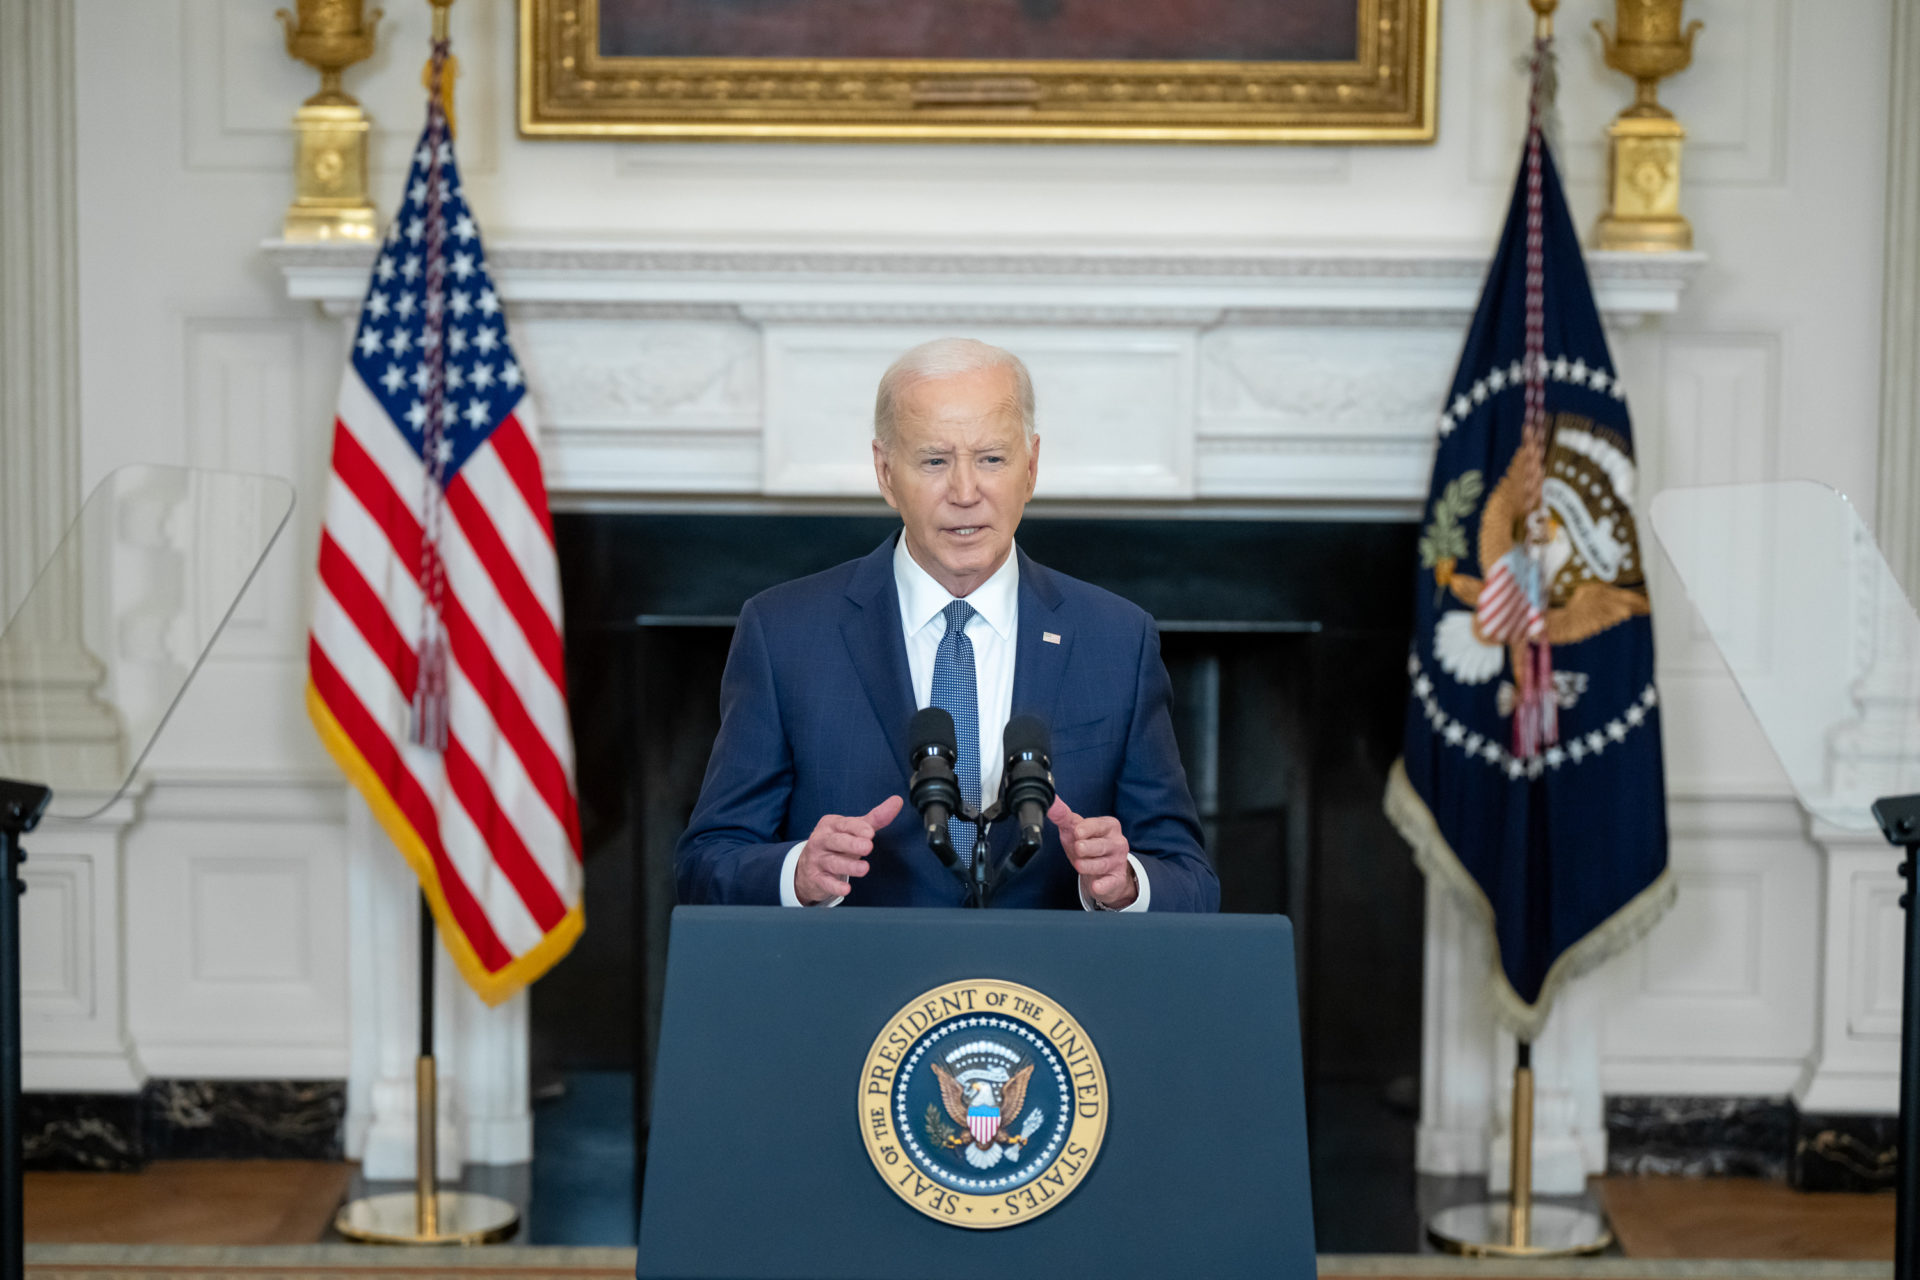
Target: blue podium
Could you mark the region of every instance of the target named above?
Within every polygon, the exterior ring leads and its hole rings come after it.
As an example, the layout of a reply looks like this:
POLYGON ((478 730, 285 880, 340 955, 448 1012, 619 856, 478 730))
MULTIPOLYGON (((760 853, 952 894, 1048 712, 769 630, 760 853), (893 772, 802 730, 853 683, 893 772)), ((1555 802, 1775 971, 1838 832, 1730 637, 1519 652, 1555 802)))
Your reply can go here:
POLYGON ((828 1280, 1190 1275, 1312 1280, 1315 1264, 1291 925, 1277 916, 1091 915, 1065 912, 681 907, 674 912, 640 1227, 638 1275, 649 1280, 828 1280))

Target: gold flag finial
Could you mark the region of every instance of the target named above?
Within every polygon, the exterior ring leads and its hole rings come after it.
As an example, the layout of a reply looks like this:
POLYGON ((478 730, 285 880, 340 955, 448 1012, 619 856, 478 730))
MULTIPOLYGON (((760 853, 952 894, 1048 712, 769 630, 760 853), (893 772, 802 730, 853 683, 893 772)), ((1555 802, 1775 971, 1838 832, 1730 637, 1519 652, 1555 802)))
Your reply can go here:
MULTIPOLYGON (((449 137, 457 135, 454 100, 454 82, 459 73, 458 58, 449 54, 445 61, 440 93, 449 137)), ((437 43, 448 40, 450 27, 450 7, 454 0, 429 0, 432 10, 432 40, 437 43)), ((433 85, 433 64, 431 56, 422 71, 422 87, 431 92, 433 85)))

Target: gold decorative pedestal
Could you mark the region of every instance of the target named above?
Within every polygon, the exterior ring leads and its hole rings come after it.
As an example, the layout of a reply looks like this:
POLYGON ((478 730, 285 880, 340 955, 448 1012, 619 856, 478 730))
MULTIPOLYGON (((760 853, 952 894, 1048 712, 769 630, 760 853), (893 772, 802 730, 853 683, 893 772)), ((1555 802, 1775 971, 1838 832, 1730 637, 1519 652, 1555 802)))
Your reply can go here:
POLYGON ((1593 23, 1603 40, 1606 64, 1636 79, 1636 99, 1609 127, 1607 207, 1597 226, 1594 248, 1660 252, 1692 248, 1692 227, 1679 211, 1681 156, 1685 130, 1657 100, 1658 81, 1690 66, 1693 41, 1702 24, 1697 20, 1682 29, 1680 0, 1617 0, 1615 32, 1610 34, 1602 22, 1593 23))
POLYGON ((1690 222, 1679 213, 1680 169, 1684 128, 1672 118, 1622 116, 1610 124, 1607 179, 1608 207, 1596 226, 1596 248, 1612 250, 1667 251, 1691 249, 1693 240, 1690 222))
POLYGON ((370 56, 381 10, 363 16, 363 0, 298 0, 298 17, 282 9, 276 14, 285 28, 288 54, 322 72, 322 88, 296 112, 295 200, 286 213, 282 232, 289 241, 372 240, 378 232, 375 208, 368 194, 368 143, 370 123, 362 105, 340 88, 343 69, 370 56))
POLYGON ((361 106, 307 104, 296 111, 296 198, 284 217, 283 236, 290 241, 372 240, 378 232, 376 210, 368 195, 368 142, 370 122, 361 106))

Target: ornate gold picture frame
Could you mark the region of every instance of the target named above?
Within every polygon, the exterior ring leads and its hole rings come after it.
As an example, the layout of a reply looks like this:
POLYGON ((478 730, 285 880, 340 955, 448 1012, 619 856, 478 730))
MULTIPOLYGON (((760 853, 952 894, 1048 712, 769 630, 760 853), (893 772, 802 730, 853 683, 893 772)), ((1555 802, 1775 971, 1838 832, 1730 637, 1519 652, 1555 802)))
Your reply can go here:
MULTIPOLYGON (((688 0, 520 0, 519 117, 524 136, 573 138, 1183 142, 1429 142, 1434 138, 1439 0, 1326 0, 1337 9, 1344 56, 1266 61, 1191 58, 714 56, 641 56, 608 47, 603 35, 632 40, 633 12, 654 3, 670 14, 688 0), (618 21, 603 31, 602 3, 618 21)), ((1029 14, 1058 14, 1063 0, 999 0, 1029 14)), ((1213 0, 1221 4, 1267 4, 1282 13, 1289 0, 1213 0)), ((810 0, 778 0, 801 23, 810 0)), ((823 17, 851 0, 815 0, 823 17)), ((1156 0, 1104 0, 1109 4, 1152 6, 1156 0)))

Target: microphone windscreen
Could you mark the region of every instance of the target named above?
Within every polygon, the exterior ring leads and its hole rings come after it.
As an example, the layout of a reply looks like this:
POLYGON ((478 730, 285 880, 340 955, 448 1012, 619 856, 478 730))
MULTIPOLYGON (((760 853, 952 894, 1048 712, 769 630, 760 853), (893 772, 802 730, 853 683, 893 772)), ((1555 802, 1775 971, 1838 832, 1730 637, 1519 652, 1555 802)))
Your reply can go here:
POLYGON ((1044 757, 1050 755, 1050 732, 1046 724, 1039 717, 1029 714, 1021 714, 1009 720, 1003 733, 1003 741, 1006 754, 1010 757, 1017 754, 1030 753, 1044 757))
POLYGON ((910 722, 909 731, 910 751, 917 756, 925 747, 942 747, 949 756, 957 754, 956 733, 952 716, 945 708, 930 706, 917 712, 910 722))

